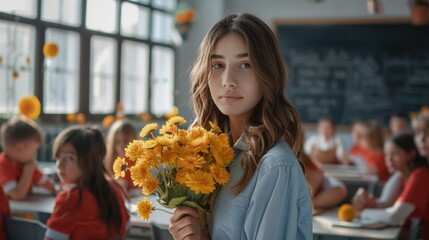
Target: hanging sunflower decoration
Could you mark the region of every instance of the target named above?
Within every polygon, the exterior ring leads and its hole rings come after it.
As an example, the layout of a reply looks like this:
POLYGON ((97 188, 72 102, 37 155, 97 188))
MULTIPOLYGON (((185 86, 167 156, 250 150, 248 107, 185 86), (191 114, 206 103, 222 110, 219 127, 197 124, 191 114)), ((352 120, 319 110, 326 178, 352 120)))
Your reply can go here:
POLYGON ((45 44, 43 48, 43 53, 45 57, 49 57, 53 58, 56 57, 59 51, 58 45, 55 43, 45 43, 45 44))
POLYGON ((27 117, 31 119, 35 119, 40 115, 41 111, 41 106, 40 102, 38 98, 34 96, 25 96, 27 97, 23 97, 19 102, 18 107, 19 112, 27 117))

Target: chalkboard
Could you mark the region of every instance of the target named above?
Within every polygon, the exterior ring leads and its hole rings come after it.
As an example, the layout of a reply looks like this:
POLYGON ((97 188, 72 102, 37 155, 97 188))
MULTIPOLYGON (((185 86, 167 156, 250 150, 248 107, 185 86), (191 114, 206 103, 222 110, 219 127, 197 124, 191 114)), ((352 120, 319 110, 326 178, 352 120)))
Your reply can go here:
POLYGON ((281 46, 282 54, 288 68, 288 82, 286 95, 297 109, 305 123, 316 123, 319 117, 328 115, 332 117, 336 123, 347 125, 358 119, 376 119, 385 124, 390 115, 395 112, 402 112, 406 113, 419 110, 424 105, 429 105, 429 26, 419 27, 410 25, 407 20, 400 19, 396 21, 382 22, 370 22, 364 21, 344 23, 329 22, 325 24, 316 21, 312 23, 283 22, 275 23, 277 35, 281 46))

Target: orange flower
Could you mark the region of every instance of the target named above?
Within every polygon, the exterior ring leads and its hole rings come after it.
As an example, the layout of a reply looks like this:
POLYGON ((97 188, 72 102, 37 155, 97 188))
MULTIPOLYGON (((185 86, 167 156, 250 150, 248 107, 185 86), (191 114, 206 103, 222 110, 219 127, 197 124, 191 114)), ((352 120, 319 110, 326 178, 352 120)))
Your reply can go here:
POLYGON ((102 121, 102 125, 107 128, 110 127, 115 120, 115 117, 112 115, 108 115, 104 117, 102 121))
POLYGON ((20 74, 16 71, 13 71, 12 73, 12 77, 14 80, 18 79, 19 75, 20 74))
POLYGON ((191 8, 188 9, 184 11, 180 12, 179 11, 176 15, 176 22, 180 24, 182 23, 186 23, 193 22, 195 19, 196 15, 195 11, 191 8))
POLYGON ((85 123, 86 121, 86 116, 82 113, 78 113, 76 116, 76 122, 81 123, 85 123))
POLYGON ((28 97, 23 97, 20 101, 18 105, 19 111, 22 114, 31 119, 35 119, 40 115, 41 111, 41 106, 40 102, 37 97, 33 96, 26 96, 28 97))
POLYGON ((45 57, 49 57, 53 58, 57 56, 59 49, 56 43, 45 43, 44 47, 43 48, 43 53, 45 57))
POLYGON ((76 120, 76 114, 67 114, 66 117, 66 121, 69 123, 75 122, 76 120))
POLYGON ((138 201, 137 206, 137 212, 138 214, 142 219, 147 221, 149 218, 153 210, 152 203, 151 201, 146 198, 145 198, 142 200, 138 201))
POLYGON ((215 183, 211 174, 201 170, 197 170, 191 173, 190 172, 185 175, 186 180, 185 185, 189 187, 191 190, 197 194, 201 193, 206 194, 208 194, 214 191, 215 187, 215 183))

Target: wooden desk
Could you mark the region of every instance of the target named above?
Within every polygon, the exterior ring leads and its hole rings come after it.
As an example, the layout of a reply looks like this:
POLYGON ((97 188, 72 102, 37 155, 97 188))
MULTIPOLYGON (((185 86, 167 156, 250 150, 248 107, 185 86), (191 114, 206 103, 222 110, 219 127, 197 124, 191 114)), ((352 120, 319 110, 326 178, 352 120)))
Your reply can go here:
POLYGON ((401 230, 401 227, 389 227, 382 229, 368 229, 354 228, 340 227, 332 226, 333 223, 341 221, 337 218, 337 213, 338 207, 324 212, 319 215, 313 217, 313 231, 314 239, 327 239, 331 239, 337 237, 343 237, 340 239, 375 239, 390 240, 397 239, 401 230))

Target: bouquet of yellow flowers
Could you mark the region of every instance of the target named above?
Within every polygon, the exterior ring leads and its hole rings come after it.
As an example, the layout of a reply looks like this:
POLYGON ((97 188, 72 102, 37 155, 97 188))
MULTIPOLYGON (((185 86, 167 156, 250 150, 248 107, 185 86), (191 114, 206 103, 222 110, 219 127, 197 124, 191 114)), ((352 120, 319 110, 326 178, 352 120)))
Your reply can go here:
MULTIPOLYGON (((156 194, 161 205, 167 208, 174 208, 178 206, 189 206, 210 213, 209 205, 210 199, 220 187, 228 182, 230 177, 227 167, 234 157, 234 153, 229 143, 228 136, 220 130, 218 126, 210 122, 211 129, 207 130, 202 127, 194 127, 187 130, 181 129, 177 126, 186 123, 185 118, 178 116, 173 116, 159 129, 159 135, 155 137, 154 133, 158 128, 158 124, 152 123, 145 125, 139 135, 146 140, 135 140, 127 145, 124 155, 135 165, 129 166, 124 158, 117 158, 113 166, 115 178, 124 177, 125 171, 130 170, 131 178, 135 186, 141 187, 144 195, 156 194)), ((152 203, 145 197, 137 203, 137 211, 144 221, 148 219, 153 210, 152 203)))

